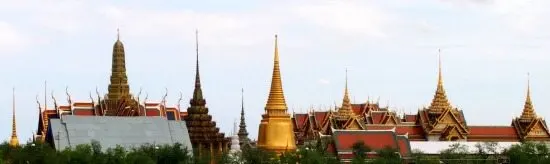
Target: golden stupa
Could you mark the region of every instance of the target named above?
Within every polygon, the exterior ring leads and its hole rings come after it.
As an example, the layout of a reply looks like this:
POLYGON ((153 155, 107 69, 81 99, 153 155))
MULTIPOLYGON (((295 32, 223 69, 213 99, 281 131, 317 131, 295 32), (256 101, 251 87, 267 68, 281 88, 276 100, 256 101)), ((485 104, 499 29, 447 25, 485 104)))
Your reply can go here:
POLYGON ((9 142, 9 146, 12 147, 17 147, 19 145, 19 141, 17 136, 16 125, 15 107, 15 89, 13 89, 13 93, 12 116, 12 134, 9 142))
POLYGON ((287 108, 282 87, 281 77, 279 67, 279 58, 277 42, 277 35, 275 35, 275 41, 274 64, 271 86, 268 100, 265 108, 265 112, 262 116, 262 119, 259 128, 257 147, 262 149, 275 152, 280 154, 286 151, 296 151, 295 137, 293 131, 293 127, 290 116, 287 112, 287 108))

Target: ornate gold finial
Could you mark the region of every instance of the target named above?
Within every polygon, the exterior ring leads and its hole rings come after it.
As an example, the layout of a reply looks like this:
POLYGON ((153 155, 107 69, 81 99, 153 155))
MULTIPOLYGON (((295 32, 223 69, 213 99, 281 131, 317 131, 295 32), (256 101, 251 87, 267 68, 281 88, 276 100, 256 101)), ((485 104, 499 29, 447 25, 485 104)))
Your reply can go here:
POLYGON ((17 136, 16 125, 15 107, 15 88, 12 88, 12 122, 12 134, 10 139, 9 146, 13 147, 17 147, 19 145, 19 141, 17 136))
POLYGON ((274 64, 272 78, 271 86, 269 95, 268 100, 266 106, 266 111, 277 110, 282 110, 282 111, 286 112, 287 108, 282 87, 281 77, 280 72, 279 64, 278 43, 278 39, 277 35, 275 35, 275 39, 274 58, 274 64))
POLYGON ((532 119, 536 117, 536 112, 535 114, 534 108, 532 104, 530 93, 530 75, 528 72, 527 77, 528 75, 527 86, 527 93, 525 102, 524 107, 524 108, 521 115, 521 119, 532 119))
POLYGON ((339 114, 343 116, 353 116, 352 106, 350 102, 348 87, 348 70, 346 67, 345 74, 345 91, 343 99, 342 106, 338 111, 339 114))
POLYGON ((442 50, 438 49, 438 61, 439 59, 438 68, 438 82, 436 92, 433 99, 429 109, 432 112, 441 112, 445 110, 445 109, 449 109, 452 108, 447 98, 443 85, 442 69, 441 58, 441 51, 442 50))
POLYGON ((119 35, 119 30, 117 27, 117 39, 113 47, 112 56, 112 61, 110 81, 108 88, 107 98, 106 99, 110 100, 131 99, 130 92, 126 70, 125 59, 125 53, 123 44, 120 40, 119 35))

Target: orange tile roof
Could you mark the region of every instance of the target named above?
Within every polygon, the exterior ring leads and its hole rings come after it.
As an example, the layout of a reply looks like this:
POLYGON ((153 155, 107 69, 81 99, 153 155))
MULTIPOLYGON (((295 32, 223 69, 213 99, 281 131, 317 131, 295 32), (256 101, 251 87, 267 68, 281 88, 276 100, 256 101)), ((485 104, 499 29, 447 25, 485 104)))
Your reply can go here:
POLYGON ((335 148, 339 151, 347 151, 352 150, 353 144, 361 141, 372 149, 375 150, 382 149, 388 146, 392 148, 398 149, 397 145, 398 146, 396 138, 395 133, 391 131, 336 131, 334 135, 335 135, 335 139, 337 143, 335 148))

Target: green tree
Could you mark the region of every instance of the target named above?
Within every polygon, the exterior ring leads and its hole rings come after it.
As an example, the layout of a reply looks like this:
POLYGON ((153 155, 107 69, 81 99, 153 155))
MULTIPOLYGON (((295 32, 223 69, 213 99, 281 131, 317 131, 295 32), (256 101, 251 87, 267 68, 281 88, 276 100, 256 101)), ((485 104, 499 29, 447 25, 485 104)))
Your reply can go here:
POLYGON ((403 163, 403 162, 399 154, 398 153, 397 149, 395 149, 390 147, 386 147, 382 149, 376 151, 377 153, 378 158, 374 159, 373 163, 376 164, 399 164, 403 163))
POLYGON ((510 163, 516 164, 527 164, 550 163, 549 150, 548 146, 544 143, 526 142, 522 142, 524 143, 514 145, 509 148, 510 149, 505 150, 503 154, 505 154, 510 159, 510 163))
POLYGON ((372 149, 369 147, 365 145, 363 141, 359 141, 355 143, 354 143, 352 147, 353 153, 354 156, 352 160, 352 164, 362 164, 366 163, 367 156, 366 152, 371 152, 372 149))

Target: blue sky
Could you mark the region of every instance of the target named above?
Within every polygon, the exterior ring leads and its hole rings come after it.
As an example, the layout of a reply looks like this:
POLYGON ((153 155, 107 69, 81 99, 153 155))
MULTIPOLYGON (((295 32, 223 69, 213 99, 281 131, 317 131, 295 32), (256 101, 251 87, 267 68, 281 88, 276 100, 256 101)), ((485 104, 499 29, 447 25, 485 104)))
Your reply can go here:
POLYGON ((110 72, 112 46, 116 38, 116 29, 120 28, 122 41, 125 45, 128 75, 132 91, 136 94, 140 87, 149 94, 149 99, 160 101, 166 87, 168 91, 168 104, 176 105, 181 91, 186 105, 192 94, 194 75, 194 30, 199 29, 202 80, 204 93, 211 113, 223 131, 229 133, 240 111, 240 91, 244 86, 247 123, 251 138, 256 138, 258 126, 268 94, 273 60, 273 35, 278 34, 284 90, 290 112, 306 111, 310 108, 326 107, 342 103, 345 69, 349 68, 349 85, 352 102, 360 103, 380 97, 380 104, 401 112, 415 113, 421 107, 429 105, 435 90, 437 79, 437 49, 441 47, 442 53, 445 87, 452 104, 463 110, 469 125, 510 125, 512 118, 520 114, 524 103, 528 71, 531 75, 532 96, 537 114, 543 117, 550 116, 550 101, 544 101, 550 94, 550 33, 549 2, 536 0, 525 1, 499 0, 441 1, 437 0, 403 1, 289 1, 258 1, 244 0, 227 2, 210 0, 202 1, 89 1, 55 0, 50 1, 28 0, 16 1, 0 0, 0 82, 0 110, 0 138, 6 139, 10 136, 11 114, 11 88, 16 87, 17 125, 20 139, 25 142, 37 128, 37 106, 35 98, 38 94, 42 105, 44 100, 44 80, 48 82, 47 93, 48 105, 53 106, 50 94, 52 90, 59 104, 66 104, 65 87, 68 86, 73 100, 89 101, 88 94, 98 86, 101 93, 106 93, 110 72))

